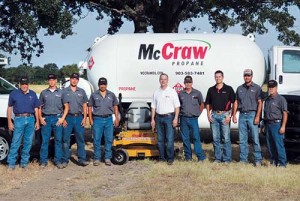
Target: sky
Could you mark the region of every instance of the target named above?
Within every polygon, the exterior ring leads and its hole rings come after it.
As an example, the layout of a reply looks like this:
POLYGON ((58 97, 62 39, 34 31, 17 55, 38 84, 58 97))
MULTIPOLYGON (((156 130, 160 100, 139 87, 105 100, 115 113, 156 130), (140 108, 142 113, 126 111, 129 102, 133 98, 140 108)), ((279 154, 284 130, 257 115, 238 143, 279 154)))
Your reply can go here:
MULTIPOLYGON (((77 23, 74 27, 75 34, 64 39, 61 39, 59 35, 49 36, 44 36, 45 31, 40 31, 39 35, 41 40, 44 44, 44 53, 39 57, 33 56, 32 63, 33 66, 43 66, 49 63, 55 63, 60 68, 65 65, 76 64, 87 59, 88 52, 86 50, 92 45, 95 38, 106 34, 109 22, 109 19, 105 19, 101 21, 95 21, 96 15, 90 12, 86 17, 77 23)), ((277 34, 273 27, 270 24, 269 33, 262 35, 255 34, 256 42, 266 57, 269 48, 274 45, 282 45, 282 43, 277 40, 277 34)), ((195 25, 201 29, 192 33, 212 33, 211 27, 205 18, 197 19, 192 22, 180 23, 179 32, 184 33, 184 29, 195 25)), ((4 53, 4 55, 10 57, 11 63, 6 67, 16 67, 22 63, 19 55, 9 55, 4 53)), ((134 29, 132 22, 127 21, 123 25, 119 32, 120 33, 133 33, 134 29)), ((237 26, 229 29, 226 33, 242 34, 240 27, 237 26)), ((297 21, 296 25, 300 23, 297 21)))

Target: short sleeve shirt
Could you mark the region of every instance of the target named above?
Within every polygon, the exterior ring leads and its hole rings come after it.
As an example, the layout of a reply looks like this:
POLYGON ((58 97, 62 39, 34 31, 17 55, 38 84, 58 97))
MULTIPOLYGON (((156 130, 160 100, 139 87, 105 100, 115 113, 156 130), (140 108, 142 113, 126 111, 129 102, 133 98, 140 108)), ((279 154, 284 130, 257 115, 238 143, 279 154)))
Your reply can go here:
POLYGON ((237 88, 236 95, 236 99, 238 102, 238 110, 242 112, 255 111, 257 111, 258 101, 259 100, 261 100, 261 97, 262 91, 260 86, 252 82, 250 86, 248 86, 245 84, 242 85, 237 88))
POLYGON ((22 89, 17 89, 13 91, 12 91, 9 96, 8 106, 11 107, 13 107, 13 110, 14 114, 22 114, 27 113, 34 114, 35 110, 36 107, 37 109, 40 105, 40 103, 35 92, 31 90, 24 94, 21 90, 22 89))
POLYGON ((151 108, 155 108, 156 113, 161 114, 175 113, 175 108, 180 107, 180 104, 177 92, 173 89, 170 87, 168 87, 164 90, 160 88, 158 89, 154 92, 151 104, 151 108))
POLYGON ((81 88, 77 87, 75 92, 73 92, 70 86, 63 90, 63 98, 65 102, 69 103, 69 113, 74 114, 83 113, 83 104, 88 102, 88 99, 85 91, 81 88))
POLYGON ((189 93, 185 92, 187 91, 185 90, 180 91, 179 95, 180 105, 181 105, 180 114, 181 116, 194 117, 199 117, 201 113, 200 112, 200 106, 202 102, 203 104, 203 97, 201 92, 193 88, 191 92, 189 93))
POLYGON ((231 86, 227 85, 224 83, 222 88, 217 90, 216 85, 215 85, 209 88, 209 90, 208 90, 205 103, 211 105, 213 111, 214 110, 227 111, 231 109, 231 105, 235 100, 235 94, 233 89, 231 86))
POLYGON ((61 89, 57 88, 52 92, 49 88, 44 90, 43 90, 40 95, 39 98, 42 108, 42 113, 47 115, 54 114, 61 114, 63 111, 63 106, 66 102, 67 104, 66 100, 63 99, 63 92, 61 89))
POLYGON ((107 91, 105 97, 102 96, 99 90, 95 91, 97 92, 92 93, 90 98, 88 104, 89 107, 93 107, 93 114, 96 115, 108 115, 113 114, 114 110, 114 106, 116 106, 119 104, 117 99, 114 93, 108 90, 107 91))
POLYGON ((287 111, 287 104, 286 99, 282 96, 278 94, 273 97, 270 96, 266 99, 264 107, 264 116, 265 120, 281 120, 283 116, 283 112, 286 111, 287 111))

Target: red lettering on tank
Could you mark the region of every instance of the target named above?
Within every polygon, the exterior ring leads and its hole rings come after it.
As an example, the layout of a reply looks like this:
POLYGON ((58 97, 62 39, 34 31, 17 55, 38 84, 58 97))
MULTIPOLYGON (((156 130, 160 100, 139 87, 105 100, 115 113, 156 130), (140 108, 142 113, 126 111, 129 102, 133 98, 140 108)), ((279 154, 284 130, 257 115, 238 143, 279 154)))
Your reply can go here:
POLYGON ((174 46, 174 44, 170 43, 166 43, 162 48, 161 55, 162 53, 162 57, 166 60, 173 59, 204 59, 207 51, 208 50, 208 46, 174 46))

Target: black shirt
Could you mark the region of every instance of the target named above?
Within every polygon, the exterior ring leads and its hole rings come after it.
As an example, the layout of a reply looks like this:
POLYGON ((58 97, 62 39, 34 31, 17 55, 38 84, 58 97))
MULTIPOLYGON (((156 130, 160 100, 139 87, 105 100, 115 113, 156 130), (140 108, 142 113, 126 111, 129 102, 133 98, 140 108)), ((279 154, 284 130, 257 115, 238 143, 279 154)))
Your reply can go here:
POLYGON ((227 111, 231 109, 231 104, 234 103, 235 99, 235 94, 233 89, 231 86, 227 85, 224 83, 222 88, 217 90, 216 85, 215 85, 209 88, 209 90, 208 90, 205 103, 211 105, 212 110, 214 110, 227 111))

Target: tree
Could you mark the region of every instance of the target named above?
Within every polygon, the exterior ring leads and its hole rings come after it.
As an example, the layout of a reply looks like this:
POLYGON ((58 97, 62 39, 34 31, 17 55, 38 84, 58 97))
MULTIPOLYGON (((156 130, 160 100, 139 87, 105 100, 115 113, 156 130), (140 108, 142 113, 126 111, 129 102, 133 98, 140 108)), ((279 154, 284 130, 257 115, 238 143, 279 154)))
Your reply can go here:
MULTIPOLYGON (((264 34, 268 32, 268 26, 273 26, 278 32, 278 40, 288 45, 300 45, 300 36, 293 28, 296 18, 290 14, 290 9, 299 9, 300 4, 300 0, 217 0, 112 0, 76 0, 72 1, 68 0, 4 0, 0 2, 0 11, 1 15, 0 24, 0 49, 10 53, 19 51, 23 59, 30 63, 31 56, 34 52, 38 57, 43 51, 43 45, 39 39, 38 34, 40 30, 46 31, 46 35, 61 34, 62 39, 73 34, 72 28, 74 24, 84 16, 86 12, 98 12, 97 20, 101 20, 105 14, 110 18, 110 25, 108 29, 108 33, 113 34, 119 31, 125 20, 133 22, 136 33, 141 32, 147 32, 151 27, 154 33, 161 33, 178 32, 178 28, 181 23, 206 16, 214 31, 225 31, 230 27, 240 25, 244 34, 253 33, 264 34)), ((190 31, 194 31, 197 27, 192 27, 190 31)))
POLYGON ((72 73, 77 72, 77 73, 79 72, 76 64, 71 64, 73 65, 69 65, 63 66, 60 70, 60 77, 63 78, 70 77, 72 73))

